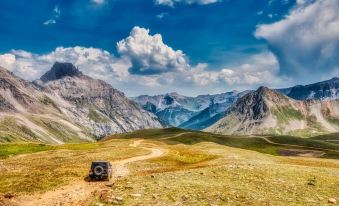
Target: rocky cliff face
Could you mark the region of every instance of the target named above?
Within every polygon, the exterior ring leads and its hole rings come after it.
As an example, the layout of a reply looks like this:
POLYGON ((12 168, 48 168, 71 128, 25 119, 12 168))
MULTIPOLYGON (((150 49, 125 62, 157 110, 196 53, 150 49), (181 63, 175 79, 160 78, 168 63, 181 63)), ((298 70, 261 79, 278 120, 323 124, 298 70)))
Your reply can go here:
POLYGON ((108 84, 102 81, 93 79, 83 74, 71 64, 65 63, 56 63, 49 71, 33 84, 25 81, 15 76, 5 69, 0 67, 0 142, 9 141, 35 141, 51 143, 57 143, 83 141, 92 141, 103 136, 114 133, 126 132, 141 129, 162 127, 156 116, 142 109, 134 102, 125 97, 123 93, 113 88, 108 84))
POLYGON ((318 100, 300 101, 291 99, 288 97, 277 92, 261 86, 259 89, 246 95, 243 97, 238 99, 234 105, 228 109, 224 117, 207 129, 207 131, 224 134, 288 134, 304 136, 310 136, 323 133, 339 131, 339 127, 338 123, 339 117, 339 100, 334 100, 322 101, 318 100))

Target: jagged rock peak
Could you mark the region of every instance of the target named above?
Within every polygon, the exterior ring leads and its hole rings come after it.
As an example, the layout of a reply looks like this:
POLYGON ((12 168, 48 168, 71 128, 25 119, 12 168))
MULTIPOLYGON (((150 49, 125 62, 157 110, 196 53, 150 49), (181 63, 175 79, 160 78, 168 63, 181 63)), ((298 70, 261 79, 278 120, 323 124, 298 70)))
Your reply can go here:
POLYGON ((280 101, 288 101, 288 98, 284 95, 274 90, 272 90, 267 87, 261 86, 254 92, 255 94, 261 97, 265 97, 265 98, 275 102, 278 103, 280 101))
POLYGON ((260 86, 257 90, 256 92, 259 94, 265 95, 274 92, 272 90, 267 87, 263 86, 260 86))
POLYGON ((80 72, 78 68, 76 67, 71 63, 67 63, 55 62, 51 69, 43 75, 40 79, 44 82, 52 81, 54 80, 61 79, 64 77, 69 76, 71 77, 84 75, 80 72))

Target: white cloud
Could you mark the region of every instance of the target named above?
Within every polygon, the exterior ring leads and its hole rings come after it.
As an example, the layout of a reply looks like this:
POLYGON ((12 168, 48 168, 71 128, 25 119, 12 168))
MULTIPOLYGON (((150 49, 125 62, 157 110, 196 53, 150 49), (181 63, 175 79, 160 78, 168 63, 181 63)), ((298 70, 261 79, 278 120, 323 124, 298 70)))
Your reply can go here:
POLYGON ((61 11, 58 5, 55 5, 53 9, 53 16, 52 18, 47 20, 44 23, 43 21, 43 25, 47 25, 46 26, 53 24, 56 24, 57 22, 57 20, 60 16, 61 15, 61 11))
POLYGON ((192 4, 196 4, 203 5, 215 3, 223 1, 221 0, 155 0, 155 3, 159 5, 164 5, 173 7, 176 3, 189 4, 189 5, 192 4))
POLYGON ((280 66, 280 70, 282 74, 293 76, 299 79, 308 79, 310 82, 316 80, 328 73, 331 73, 334 68, 338 68, 339 64, 339 1, 335 0, 319 0, 312 3, 304 1, 298 1, 296 6, 285 19, 271 24, 259 25, 255 33, 255 37, 265 39, 268 41, 270 49, 274 52, 278 59, 280 66))
POLYGON ((42 23, 45 25, 56 24, 56 20, 52 19, 50 19, 48 20, 42 23))
POLYGON ((250 56, 246 62, 237 66, 222 68, 218 70, 209 70, 207 63, 200 63, 192 67, 184 57, 183 52, 174 50, 170 47, 164 44, 160 35, 149 35, 149 31, 142 28, 136 27, 133 28, 129 37, 119 42, 117 46, 121 56, 117 57, 107 51, 98 48, 74 47, 58 47, 53 51, 49 53, 40 55, 21 50, 13 50, 6 54, 0 55, 0 65, 12 71, 17 75, 28 80, 34 80, 40 78, 45 72, 49 70, 56 61, 61 62, 71 62, 76 66, 84 73, 94 78, 105 80, 117 88, 132 96, 144 93, 152 94, 157 93, 163 93, 171 91, 177 91, 189 95, 214 92, 224 92, 231 89, 236 89, 240 87, 248 89, 264 84, 267 86, 275 86, 280 84, 284 80, 276 76, 279 70, 277 61, 275 57, 272 53, 268 52, 250 56), (139 71, 136 65, 140 65, 139 71), (131 68, 135 68, 134 72, 131 68), (150 67, 151 71, 147 71, 150 67))
POLYGON ((105 0, 91 0, 91 2, 97 5, 101 5, 105 3, 105 0))
POLYGON ((163 42, 161 34, 150 35, 148 29, 138 27, 134 27, 130 33, 130 36, 122 40, 117 43, 117 47, 118 53, 124 57, 128 58, 132 61, 132 66, 130 69, 130 73, 134 74, 147 75, 151 75, 164 73, 169 72, 184 70, 189 67, 184 54, 181 50, 174 50, 163 42))
POLYGON ((16 60, 15 55, 7 53, 6 54, 0 55, 0 66, 7 69, 11 71, 13 68, 13 66, 16 60))
POLYGON ((159 19, 162 19, 167 15, 169 14, 166 12, 162 12, 164 13, 161 13, 155 16, 159 19))
MULTIPOLYGON (((1 66, 11 70, 19 76, 28 80, 34 80, 40 78, 46 71, 50 69, 54 62, 58 61, 61 62, 70 62, 81 68, 85 73, 96 78, 101 78, 107 77, 107 74, 114 74, 116 78, 120 78, 125 74, 119 70, 119 63, 123 62, 123 58, 118 60, 108 52, 100 49, 92 48, 88 48, 76 46, 77 47, 70 47, 66 48, 62 47, 58 47, 53 51, 47 54, 40 55, 21 50, 13 50, 9 53, 0 56, 1 66)), ((126 64, 128 67, 128 62, 126 64)))
POLYGON ((261 85, 263 84, 273 86, 281 84, 281 79, 277 75, 279 68, 278 63, 275 57, 272 53, 268 52, 263 52, 249 57, 246 63, 237 66, 231 67, 223 68, 219 71, 207 71, 203 68, 197 68, 191 72, 194 79, 197 84, 206 85, 212 83, 224 83, 230 86, 235 86, 233 85, 242 86, 261 85))
POLYGON ((61 11, 58 5, 56 5, 53 10, 54 14, 54 17, 57 18, 61 15, 61 11))

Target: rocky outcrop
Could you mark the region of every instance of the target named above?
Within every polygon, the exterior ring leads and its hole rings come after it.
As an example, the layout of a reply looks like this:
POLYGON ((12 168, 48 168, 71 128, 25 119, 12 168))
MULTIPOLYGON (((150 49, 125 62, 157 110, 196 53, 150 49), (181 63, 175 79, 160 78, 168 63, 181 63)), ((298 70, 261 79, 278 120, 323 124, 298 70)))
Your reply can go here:
POLYGON ((44 74, 40 79, 41 81, 45 82, 52 81, 64 78, 65 77, 79 77, 84 75, 71 63, 64 63, 56 62, 49 71, 44 74))

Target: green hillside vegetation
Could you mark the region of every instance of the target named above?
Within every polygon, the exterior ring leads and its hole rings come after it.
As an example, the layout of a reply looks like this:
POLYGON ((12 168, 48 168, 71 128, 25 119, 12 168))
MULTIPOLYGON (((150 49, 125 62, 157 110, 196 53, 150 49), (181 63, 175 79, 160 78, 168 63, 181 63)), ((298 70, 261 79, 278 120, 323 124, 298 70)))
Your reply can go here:
POLYGON ((108 118, 98 113, 93 109, 91 109, 93 108, 89 109, 89 112, 88 117, 95 122, 100 123, 106 123, 110 121, 108 118))
POLYGON ((318 140, 326 142, 337 145, 339 146, 339 133, 333 133, 331 134, 327 134, 314 137, 310 138, 310 139, 314 140, 318 140))
POLYGON ((276 108, 272 109, 272 111, 273 115, 277 118, 278 124, 281 125, 288 123, 289 120, 293 119, 302 120, 305 118, 303 114, 299 111, 291 107, 278 107, 280 108, 276 108))
MULTIPOLYGON (((0 119, 0 143, 7 143, 14 142, 12 143, 23 142, 34 142, 38 143, 45 140, 41 139, 49 135, 55 137, 65 142, 72 143, 79 143, 85 141, 82 139, 80 139, 79 135, 75 130, 68 126, 59 122, 58 119, 53 119, 45 117, 39 116, 26 115, 25 118, 41 128, 45 132, 38 131, 34 131, 27 126, 24 125, 24 123, 13 116, 6 116, 0 119)), ((83 131, 86 131, 86 128, 83 128, 83 131)), ((81 128, 83 127, 77 126, 81 128)))
POLYGON ((45 144, 29 143, 18 143, 20 144, 14 143, 10 143, 12 144, 0 144, 0 159, 6 158, 12 156, 23 154, 35 153, 37 152, 53 150, 59 150, 63 149, 72 150, 88 150, 97 148, 101 145, 98 143, 84 143, 74 144, 54 145, 45 144))
POLYGON ((171 144, 176 144, 183 143, 181 144, 191 145, 203 142, 213 142, 222 145, 252 150, 273 155, 279 155, 279 151, 287 149, 316 149, 325 153, 324 158, 332 158, 339 159, 339 146, 335 144, 324 141, 303 138, 291 136, 252 136, 220 135, 198 131, 186 130, 175 128, 169 128, 165 129, 161 129, 141 130, 129 133, 112 135, 104 140, 118 138, 132 138, 155 139, 171 144), (268 139, 277 144, 272 144, 266 141, 263 137, 268 139))
POLYGON ((36 141, 37 137, 34 132, 31 131, 28 127, 21 125, 17 124, 15 118, 11 117, 5 117, 1 119, 0 124, 0 142, 25 141, 23 140, 36 141))

